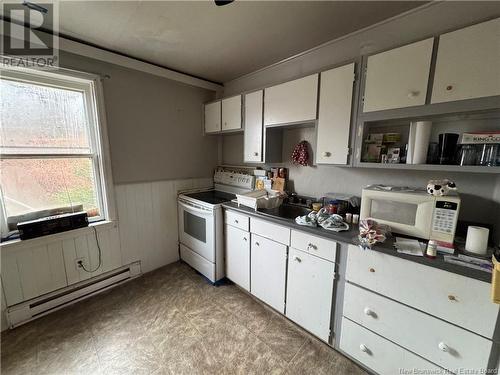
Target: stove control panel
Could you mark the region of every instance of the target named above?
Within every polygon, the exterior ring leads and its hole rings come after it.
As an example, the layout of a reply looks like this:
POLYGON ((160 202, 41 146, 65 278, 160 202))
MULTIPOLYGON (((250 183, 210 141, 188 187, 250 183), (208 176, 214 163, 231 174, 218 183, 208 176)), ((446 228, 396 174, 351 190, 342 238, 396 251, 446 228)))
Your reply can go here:
POLYGON ((245 174, 226 171, 216 171, 214 175, 214 183, 218 184, 222 184, 246 189, 253 190, 255 182, 255 177, 251 175, 245 174))

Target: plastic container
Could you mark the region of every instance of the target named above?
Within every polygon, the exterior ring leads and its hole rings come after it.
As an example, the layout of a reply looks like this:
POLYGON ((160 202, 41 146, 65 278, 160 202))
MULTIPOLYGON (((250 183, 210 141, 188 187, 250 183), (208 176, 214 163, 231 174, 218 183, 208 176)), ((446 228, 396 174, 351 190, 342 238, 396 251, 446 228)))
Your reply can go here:
POLYGON ((433 259, 435 259, 437 254, 437 242, 434 240, 430 240, 428 243, 426 251, 426 257, 433 259))
POLYGON ((283 203, 283 198, 278 191, 272 190, 256 190, 251 192, 243 194, 236 194, 238 206, 239 205, 247 206, 256 210, 259 208, 267 208, 267 209, 279 207, 283 203))

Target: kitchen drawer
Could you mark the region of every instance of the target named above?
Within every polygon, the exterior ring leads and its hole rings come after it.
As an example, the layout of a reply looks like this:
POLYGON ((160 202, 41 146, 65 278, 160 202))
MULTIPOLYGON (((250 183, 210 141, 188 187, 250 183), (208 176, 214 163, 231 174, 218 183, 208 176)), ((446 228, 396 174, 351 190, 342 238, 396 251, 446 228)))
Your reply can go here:
POLYGON ((283 244, 288 246, 290 243, 290 230, 289 228, 271 223, 268 221, 257 219, 252 217, 250 220, 250 231, 261 236, 283 244))
POLYGON ((374 251, 361 251, 358 246, 350 245, 348 252, 346 279, 353 283, 374 291, 465 328, 488 338, 492 339, 500 307, 490 301, 491 284, 442 270, 374 251))
POLYGON ((487 368, 489 356, 492 346, 492 342, 482 337, 436 318, 346 282, 344 301, 343 315, 348 318, 415 353, 447 369, 466 368, 483 369, 487 368))
POLYGON ((233 211, 226 210, 225 213, 225 223, 227 224, 243 230, 245 231, 249 231, 249 217, 233 211))
POLYGON ((419 369, 418 373, 439 374, 444 373, 442 369, 435 365, 366 329, 344 317, 342 321, 340 344, 340 349, 372 370, 382 375, 410 374, 415 369, 419 369), (409 372, 403 371, 408 370, 409 372))
POLYGON ((337 243, 334 241, 328 240, 320 237, 314 236, 304 232, 293 230, 291 230, 291 238, 290 242, 292 247, 301 250, 305 251, 311 254, 332 262, 336 261, 335 260, 337 247, 337 243))

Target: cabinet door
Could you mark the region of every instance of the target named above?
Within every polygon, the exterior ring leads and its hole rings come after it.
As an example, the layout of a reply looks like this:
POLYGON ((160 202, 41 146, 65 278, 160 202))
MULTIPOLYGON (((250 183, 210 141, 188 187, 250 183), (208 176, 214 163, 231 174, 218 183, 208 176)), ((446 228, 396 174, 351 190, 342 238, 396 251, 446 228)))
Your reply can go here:
POLYGON ((317 101, 318 79, 318 74, 314 74, 309 76, 281 84, 265 89, 264 98, 264 125, 273 125, 300 122, 314 121, 317 116, 317 101))
POLYGON ((241 95, 236 96, 222 100, 222 130, 234 130, 241 129, 242 125, 241 112, 241 95))
POLYGON ((244 141, 244 162, 262 162, 263 160, 262 150, 263 142, 263 90, 254 92, 245 95, 245 118, 244 141))
POLYGON ((432 97, 432 103, 444 102, 490 96, 500 95, 500 18, 439 36, 439 41, 432 97))
POLYGON ((433 45, 433 38, 425 40, 368 57, 367 65, 363 112, 376 111, 421 105, 425 105, 433 45))
POLYGON ((322 259, 311 255, 299 250, 290 248, 289 253, 288 275, 287 282, 286 316, 327 343, 330 333, 331 311, 333 291, 334 275, 334 263, 322 259))
POLYGON ((287 246, 278 243, 256 235, 252 233, 251 238, 251 293, 258 298, 280 312, 284 314, 285 298, 286 260, 287 250, 287 246))
POLYGON ((317 163, 332 164, 347 164, 349 151, 349 142, 354 74, 354 63, 327 71, 321 73, 321 78, 318 121, 317 136, 317 163))
POLYGON ((241 287, 248 291, 250 290, 250 233, 234 227, 230 225, 225 225, 225 252, 226 274, 229 279, 241 287))
POLYGON ((205 133, 212 133, 221 131, 221 102, 217 100, 217 102, 206 104, 204 108, 205 110, 205 133))

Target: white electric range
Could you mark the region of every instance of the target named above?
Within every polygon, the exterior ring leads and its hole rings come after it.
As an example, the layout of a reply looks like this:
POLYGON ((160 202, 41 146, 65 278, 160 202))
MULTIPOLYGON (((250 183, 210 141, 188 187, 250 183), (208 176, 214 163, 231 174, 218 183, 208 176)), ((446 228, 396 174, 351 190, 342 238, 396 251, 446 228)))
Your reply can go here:
POLYGON ((178 197, 179 242, 181 259, 206 277, 214 284, 225 276, 223 236, 223 221, 222 203, 230 201, 236 198, 235 194, 247 192, 253 190, 255 179, 252 175, 228 171, 217 170, 214 175, 214 189, 181 194, 178 197))

